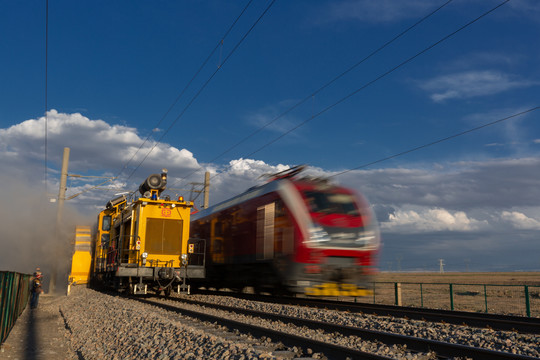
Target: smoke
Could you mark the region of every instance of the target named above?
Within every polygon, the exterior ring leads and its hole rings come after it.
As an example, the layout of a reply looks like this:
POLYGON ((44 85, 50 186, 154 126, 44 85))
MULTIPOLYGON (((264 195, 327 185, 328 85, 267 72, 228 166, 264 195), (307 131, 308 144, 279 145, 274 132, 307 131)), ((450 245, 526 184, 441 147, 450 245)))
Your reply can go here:
POLYGON ((44 290, 48 291, 52 273, 56 269, 56 291, 61 292, 67 285, 67 278, 70 271, 75 225, 91 225, 91 219, 81 215, 73 208, 66 204, 63 211, 62 220, 57 229, 57 202, 50 202, 45 193, 45 186, 22 181, 3 174, 0 178, 0 182, 5 190, 2 195, 0 210, 0 227, 2 231, 0 237, 0 271, 9 271, 32 274, 38 266, 44 275, 44 290))

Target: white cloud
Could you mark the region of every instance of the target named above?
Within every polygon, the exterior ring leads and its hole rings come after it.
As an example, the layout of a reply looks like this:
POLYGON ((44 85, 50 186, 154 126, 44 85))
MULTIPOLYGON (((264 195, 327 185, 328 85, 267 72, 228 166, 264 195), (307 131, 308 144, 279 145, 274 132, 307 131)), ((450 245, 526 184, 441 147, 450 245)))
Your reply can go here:
MULTIPOLYGON (((165 164, 174 171, 197 168, 199 166, 192 153, 185 149, 179 149, 164 143, 155 144, 152 140, 142 145, 144 140, 138 134, 135 128, 119 125, 111 125, 101 120, 92 120, 78 113, 72 114, 59 113, 55 110, 51 110, 48 114, 47 123, 47 158, 51 165, 60 165, 64 147, 69 147, 71 151, 69 168, 79 172, 96 171, 104 171, 119 172, 126 163, 130 162, 128 170, 138 165, 145 158, 141 171, 155 171, 162 168, 165 164)), ((45 116, 38 119, 31 119, 4 129, 0 129, 0 165, 14 167, 33 167, 44 162, 45 154, 45 116)))
POLYGON ((516 211, 503 211, 501 214, 501 218, 502 220, 510 223, 513 227, 517 229, 528 230, 540 230, 540 219, 531 218, 524 214, 520 212, 516 211))
POLYGON ((528 87, 538 83, 522 79, 498 71, 485 70, 481 71, 468 71, 445 75, 434 78, 422 83, 421 88, 429 92, 432 100, 436 102, 440 102, 451 99, 460 99, 491 95, 517 88, 528 87))
POLYGON ((482 229, 487 225, 487 221, 481 221, 471 218, 463 211, 456 211, 452 212, 445 209, 436 208, 434 209, 429 209, 413 210, 399 209, 389 216, 389 221, 381 223, 381 229, 391 232, 402 232, 415 233, 445 231, 455 231, 459 232, 466 231, 474 231, 482 229))

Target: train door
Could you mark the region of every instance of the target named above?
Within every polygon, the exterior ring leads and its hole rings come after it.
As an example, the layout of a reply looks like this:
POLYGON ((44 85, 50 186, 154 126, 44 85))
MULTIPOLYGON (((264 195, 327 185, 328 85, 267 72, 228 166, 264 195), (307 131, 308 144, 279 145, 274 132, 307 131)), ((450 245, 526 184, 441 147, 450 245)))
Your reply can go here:
POLYGON ((275 256, 284 256, 289 255, 294 253, 294 227, 290 217, 284 205, 283 201, 279 199, 275 203, 275 243, 274 248, 275 256))
POLYGON ((213 263, 220 264, 224 264, 224 246, 223 229, 223 225, 221 221, 218 221, 218 218, 214 218, 211 220, 210 231, 210 237, 211 245, 210 243, 211 253, 211 258, 213 263))
POLYGON ((128 220, 122 225, 121 234, 121 258, 120 263, 125 264, 129 263, 129 257, 131 241, 131 226, 132 222, 131 220, 131 216, 129 216, 128 220))
POLYGON ((275 202, 270 203, 257 208, 256 241, 256 260, 270 260, 274 258, 274 236, 275 214, 275 202))

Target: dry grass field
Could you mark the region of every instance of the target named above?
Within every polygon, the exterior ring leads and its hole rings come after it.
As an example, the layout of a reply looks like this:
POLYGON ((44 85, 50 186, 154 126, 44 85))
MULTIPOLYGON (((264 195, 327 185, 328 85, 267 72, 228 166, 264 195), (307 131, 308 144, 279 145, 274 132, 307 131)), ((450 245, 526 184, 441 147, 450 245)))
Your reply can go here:
POLYGON ((540 317, 540 272, 513 272, 510 273, 379 273, 376 279, 374 296, 370 299, 366 298, 361 301, 392 305, 396 302, 396 296, 395 283, 400 283, 401 297, 401 305, 406 306, 465 311, 494 313, 514 315, 540 317))
POLYGON ((443 273, 412 273, 382 272, 377 275, 376 282, 399 282, 403 283, 407 282, 420 283, 448 283, 471 284, 517 285, 533 285, 540 286, 540 272, 523 272, 495 273, 497 272, 485 273, 464 272, 456 273, 451 272, 443 273))

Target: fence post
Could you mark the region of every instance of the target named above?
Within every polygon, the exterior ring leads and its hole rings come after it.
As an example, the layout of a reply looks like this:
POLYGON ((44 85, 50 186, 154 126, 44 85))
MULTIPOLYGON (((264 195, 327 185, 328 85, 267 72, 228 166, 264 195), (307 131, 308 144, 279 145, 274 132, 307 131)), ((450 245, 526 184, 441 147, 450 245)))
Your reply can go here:
POLYGON ((527 317, 531 317, 530 303, 529 294, 529 289, 528 285, 524 285, 525 295, 526 307, 526 311, 527 317))
POLYGON ((454 310, 454 306, 453 289, 453 284, 449 284, 450 298, 450 307, 452 311, 454 310))
POLYGON ((484 285, 484 289, 485 305, 485 313, 488 313, 487 295, 487 287, 485 283, 484 285))
POLYGON ((421 308, 425 307, 423 305, 423 285, 424 284, 420 283, 420 287, 421 299, 421 308))
POLYGON ((398 306, 402 306, 402 296, 401 287, 401 283, 396 283, 394 284, 395 288, 395 305, 398 306))
POLYGON ((373 304, 377 303, 376 302, 376 282, 373 282, 373 304))

